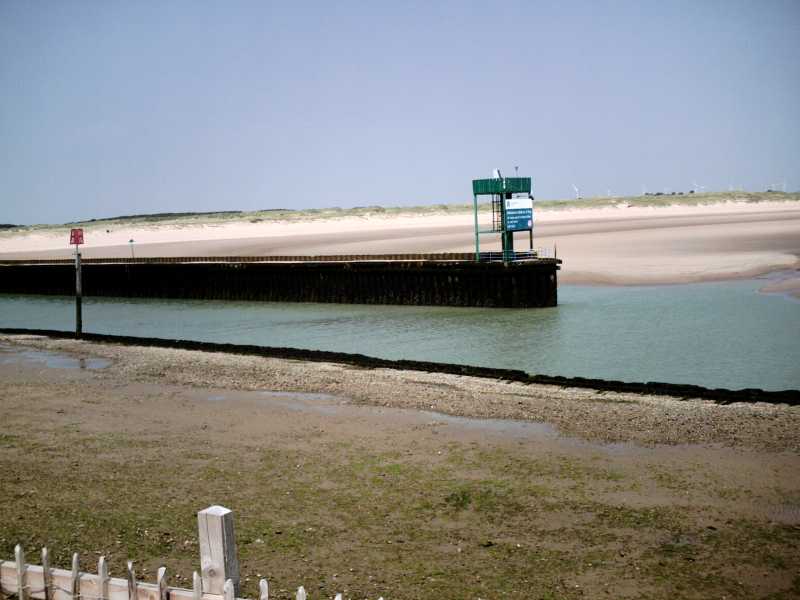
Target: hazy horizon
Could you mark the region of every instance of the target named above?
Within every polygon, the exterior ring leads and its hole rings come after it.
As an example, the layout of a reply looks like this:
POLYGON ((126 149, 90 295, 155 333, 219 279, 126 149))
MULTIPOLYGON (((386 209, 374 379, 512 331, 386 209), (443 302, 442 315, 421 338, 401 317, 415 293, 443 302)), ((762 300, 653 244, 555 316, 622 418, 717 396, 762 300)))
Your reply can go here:
POLYGON ((217 3, 28 3, 6 0, 0 8, 0 223, 58 223, 141 213, 440 204, 469 202, 471 179, 491 176, 492 168, 533 177, 536 199, 568 199, 577 185, 583 197, 683 191, 702 186, 706 191, 798 189, 800 182, 800 7, 796 2, 569 3, 566 7, 520 3, 485 4, 460 2, 412 5, 217 3))

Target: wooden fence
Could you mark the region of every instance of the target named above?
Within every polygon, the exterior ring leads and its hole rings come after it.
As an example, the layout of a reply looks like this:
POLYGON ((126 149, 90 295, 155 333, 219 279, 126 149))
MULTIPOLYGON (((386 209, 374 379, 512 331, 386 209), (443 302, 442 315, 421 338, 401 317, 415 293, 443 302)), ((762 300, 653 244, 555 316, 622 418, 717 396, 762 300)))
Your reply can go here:
MULTIPOLYGON (((99 557, 97 574, 79 572, 79 554, 73 554, 71 570, 51 568, 47 548, 43 548, 41 553, 42 565, 30 565, 26 563, 23 549, 17 544, 13 561, 0 561, 0 592, 9 595, 15 594, 19 600, 239 600, 239 572, 232 513, 228 508, 213 506, 198 512, 198 523, 201 572, 193 572, 193 589, 185 589, 168 586, 166 567, 158 568, 156 584, 137 581, 132 561, 128 561, 126 578, 110 578, 105 556, 99 557)), ((266 579, 261 579, 259 600, 269 600, 269 586, 266 579)), ((306 600, 307 594, 303 586, 296 591, 296 600, 306 600)), ((337 594, 334 600, 342 600, 342 594, 337 594)))

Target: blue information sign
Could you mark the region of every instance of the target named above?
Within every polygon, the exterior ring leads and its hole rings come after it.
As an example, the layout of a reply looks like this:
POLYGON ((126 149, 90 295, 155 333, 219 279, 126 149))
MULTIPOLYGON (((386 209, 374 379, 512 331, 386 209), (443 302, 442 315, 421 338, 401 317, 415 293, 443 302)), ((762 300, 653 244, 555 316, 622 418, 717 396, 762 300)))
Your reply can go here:
POLYGON ((529 198, 513 198, 505 201, 506 231, 519 231, 532 229, 533 225, 533 219, 532 200, 529 198))

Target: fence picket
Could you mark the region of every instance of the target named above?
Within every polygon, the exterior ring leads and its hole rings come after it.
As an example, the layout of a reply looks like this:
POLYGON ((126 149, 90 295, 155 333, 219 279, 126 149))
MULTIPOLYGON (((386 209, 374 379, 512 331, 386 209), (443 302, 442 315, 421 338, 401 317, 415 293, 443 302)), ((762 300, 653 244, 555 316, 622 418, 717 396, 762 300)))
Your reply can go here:
POLYGON ((193 600, 202 600, 202 579, 197 571, 194 571, 192 580, 193 586, 192 590, 193 592, 193 600))
POLYGON ((108 568, 105 556, 100 556, 98 560, 98 575, 97 588, 98 598, 101 600, 107 600, 109 597, 109 579, 108 568))
POLYGON ((159 600, 167 600, 168 596, 167 583, 166 567, 163 566, 158 568, 157 575, 157 580, 158 594, 159 600))
POLYGON ((232 579, 227 579, 223 586, 223 596, 224 600, 235 600, 234 585, 232 579))
POLYGON ((80 577, 79 566, 79 557, 78 553, 74 553, 72 557, 72 564, 70 586, 70 600, 78 600, 79 592, 79 581, 80 577))
POLYGON ((260 592, 259 596, 259 600, 269 600, 269 586, 267 580, 262 578, 259 582, 259 588, 260 592))
POLYGON ((27 600, 27 567, 25 560, 24 552, 20 544, 15 545, 16 575, 16 579, 18 600, 27 600))
POLYGON ((45 600, 53 600, 52 574, 50 569, 49 560, 49 552, 47 548, 43 547, 41 552, 43 575, 43 585, 45 597, 45 600))
POLYGON ((132 561, 127 561, 127 578, 128 600, 138 600, 138 595, 137 584, 134 570, 132 561))

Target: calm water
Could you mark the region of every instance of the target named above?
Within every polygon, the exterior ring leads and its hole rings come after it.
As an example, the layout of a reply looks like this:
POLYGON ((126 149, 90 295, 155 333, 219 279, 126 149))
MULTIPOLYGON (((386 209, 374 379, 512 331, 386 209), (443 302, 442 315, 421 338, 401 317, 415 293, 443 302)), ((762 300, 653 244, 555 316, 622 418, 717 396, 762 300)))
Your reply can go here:
MULTIPOLYGON (((661 381, 733 388, 800 389, 800 302, 778 295, 758 294, 764 280, 649 287, 619 287, 559 286, 559 307, 527 310, 204 301, 84 299, 84 330, 91 332, 342 351, 393 359, 403 358, 520 369, 533 373, 641 381, 661 381)), ((16 296, 0 295, 0 326, 70 330, 74 325, 74 304, 70 297, 16 296)))

